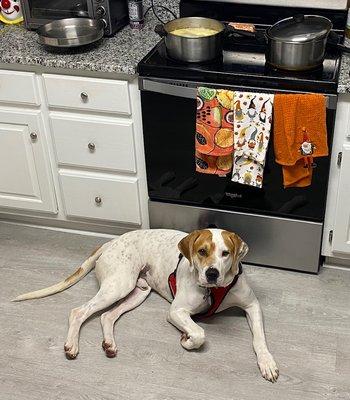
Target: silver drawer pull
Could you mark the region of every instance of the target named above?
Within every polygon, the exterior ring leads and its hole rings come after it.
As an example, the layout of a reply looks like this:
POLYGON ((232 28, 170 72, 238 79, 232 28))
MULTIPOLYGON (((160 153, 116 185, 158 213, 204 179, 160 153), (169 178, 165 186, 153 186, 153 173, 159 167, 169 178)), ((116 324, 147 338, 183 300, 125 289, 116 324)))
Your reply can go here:
POLYGON ((30 137, 32 141, 36 141, 38 138, 38 137, 37 133, 33 132, 31 134, 30 132, 30 137))
POLYGON ((98 196, 96 197, 95 198, 95 202, 98 206, 99 205, 102 203, 102 198, 98 196))
POLYGON ((86 92, 82 92, 80 95, 82 101, 86 103, 88 101, 89 97, 87 93, 86 92))
POLYGON ((96 146, 93 142, 89 142, 91 143, 88 143, 88 149, 92 152, 94 152, 96 148, 96 146))

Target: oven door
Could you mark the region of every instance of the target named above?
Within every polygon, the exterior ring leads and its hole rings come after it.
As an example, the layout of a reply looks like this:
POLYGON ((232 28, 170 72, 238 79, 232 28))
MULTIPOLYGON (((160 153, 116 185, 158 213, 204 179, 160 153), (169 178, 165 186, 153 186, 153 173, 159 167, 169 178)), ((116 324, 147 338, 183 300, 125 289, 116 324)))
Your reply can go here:
MULTIPOLYGON (((276 164, 273 148, 273 131, 271 137, 264 173, 264 180, 262 189, 231 182, 231 176, 222 177, 197 173, 195 169, 195 145, 196 87, 201 86, 221 87, 207 83, 182 81, 151 78, 140 78, 144 139, 149 196, 151 200, 205 208, 280 217, 315 222, 322 222, 324 218, 330 161, 330 156, 316 159, 317 166, 314 170, 312 185, 306 188, 292 188, 284 189, 281 166, 276 164)), ((331 149, 337 99, 337 95, 328 95, 327 121, 329 146, 331 149)), ((222 87, 227 89, 245 91, 259 91, 259 88, 243 87, 222 87)))
POLYGON ((25 20, 27 28, 36 28, 50 21, 58 19, 82 17, 92 17, 93 13, 92 0, 24 0, 23 3, 25 20))

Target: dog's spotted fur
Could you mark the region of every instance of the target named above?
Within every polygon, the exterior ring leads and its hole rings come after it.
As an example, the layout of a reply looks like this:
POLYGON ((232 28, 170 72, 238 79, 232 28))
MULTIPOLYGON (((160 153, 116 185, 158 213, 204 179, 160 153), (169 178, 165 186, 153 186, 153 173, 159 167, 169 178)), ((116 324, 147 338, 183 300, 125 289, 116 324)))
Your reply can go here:
MULTIPOLYGON (((215 268, 219 273, 216 286, 228 286, 236 276, 240 261, 248 251, 248 247, 238 235, 217 229, 196 230, 189 235, 183 232, 170 230, 140 230, 127 233, 107 243, 97 250, 67 279, 51 287, 19 296, 16 301, 42 297, 62 291, 76 283, 94 267, 100 286, 98 293, 86 304, 72 310, 70 315, 68 336, 64 347, 67 357, 73 359, 77 357, 80 326, 93 314, 117 303, 115 307, 101 315, 101 321, 104 335, 103 348, 108 357, 115 357, 117 350, 113 333, 114 322, 124 313, 138 306, 145 300, 152 289, 171 302, 167 320, 182 332, 180 342, 188 350, 199 348, 205 341, 204 330, 192 320, 191 316, 205 311, 210 307, 210 299, 207 295, 207 288, 215 285, 207 281, 206 274, 207 268, 215 268), (177 268, 177 290, 174 301, 168 285, 168 277, 176 267, 179 257, 179 249, 184 256, 177 268)), ((230 307, 238 306, 244 309, 253 335, 253 344, 260 370, 264 378, 272 382, 276 381, 279 373, 275 362, 268 350, 265 339, 262 314, 259 303, 242 273, 236 283, 226 296, 217 311, 221 311, 230 307)))

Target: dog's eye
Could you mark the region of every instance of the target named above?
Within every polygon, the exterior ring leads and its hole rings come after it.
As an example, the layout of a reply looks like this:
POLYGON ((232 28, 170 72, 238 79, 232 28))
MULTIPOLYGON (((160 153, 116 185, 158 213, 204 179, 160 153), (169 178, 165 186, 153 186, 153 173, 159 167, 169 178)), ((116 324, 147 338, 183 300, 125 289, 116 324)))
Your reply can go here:
POLYGON ((229 256, 230 252, 228 251, 223 251, 222 254, 223 257, 225 257, 229 256))
POLYGON ((206 250, 204 249, 199 249, 198 252, 201 256, 206 256, 207 254, 206 250))

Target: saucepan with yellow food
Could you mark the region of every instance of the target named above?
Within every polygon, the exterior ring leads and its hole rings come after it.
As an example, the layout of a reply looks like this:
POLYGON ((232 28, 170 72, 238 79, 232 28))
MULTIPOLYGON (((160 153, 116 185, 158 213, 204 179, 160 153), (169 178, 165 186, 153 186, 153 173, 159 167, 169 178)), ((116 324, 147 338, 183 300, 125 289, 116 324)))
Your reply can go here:
POLYGON ((183 18, 175 19, 163 25, 156 25, 155 32, 165 39, 165 43, 168 56, 173 59, 184 62, 193 63, 200 63, 210 61, 214 59, 222 57, 224 37, 228 37, 232 34, 236 34, 243 36, 255 37, 254 31, 249 31, 251 27, 247 27, 246 24, 224 24, 214 19, 199 17, 185 17, 183 18))
POLYGON ((160 36, 165 37, 165 43, 168 56, 178 61, 199 63, 215 59, 222 55, 222 50, 223 36, 225 29, 225 25, 218 21, 213 19, 200 17, 186 17, 173 20, 163 25, 157 25, 155 30, 160 36))

